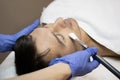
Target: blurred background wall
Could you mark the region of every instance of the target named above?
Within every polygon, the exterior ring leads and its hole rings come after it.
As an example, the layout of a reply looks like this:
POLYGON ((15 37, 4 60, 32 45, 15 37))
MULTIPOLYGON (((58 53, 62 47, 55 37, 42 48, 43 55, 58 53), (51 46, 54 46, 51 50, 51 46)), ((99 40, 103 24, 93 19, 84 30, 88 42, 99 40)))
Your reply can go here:
MULTIPOLYGON (((35 19, 39 19, 39 18, 44 7, 45 7, 52 1, 54 0, 0 0, 0 33, 5 34, 13 34, 17 32, 27 26, 31 24, 35 19)), ((9 52, 2 54, 0 52, 0 64, 4 59, 4 58, 10 53, 9 52)))

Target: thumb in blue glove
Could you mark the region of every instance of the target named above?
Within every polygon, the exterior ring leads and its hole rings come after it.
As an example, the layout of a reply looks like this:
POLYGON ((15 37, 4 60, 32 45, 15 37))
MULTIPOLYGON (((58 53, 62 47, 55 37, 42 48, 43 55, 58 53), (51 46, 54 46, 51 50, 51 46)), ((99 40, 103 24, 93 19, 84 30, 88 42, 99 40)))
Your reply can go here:
POLYGON ((0 52, 12 51, 13 50, 13 46, 18 38, 23 35, 27 35, 31 33, 39 24, 39 20, 38 19, 36 20, 30 25, 19 32, 15 34, 11 35, 0 34, 0 52))
POLYGON ((90 62, 90 57, 96 55, 97 51, 97 48, 95 47, 91 47, 93 48, 89 48, 85 50, 76 52, 72 54, 64 56, 65 57, 57 58, 55 59, 50 62, 50 65, 57 64, 55 63, 61 62, 69 64, 71 69, 72 73, 71 77, 80 76, 82 76, 90 72, 94 69, 99 65, 99 62, 95 60, 91 61, 90 62))

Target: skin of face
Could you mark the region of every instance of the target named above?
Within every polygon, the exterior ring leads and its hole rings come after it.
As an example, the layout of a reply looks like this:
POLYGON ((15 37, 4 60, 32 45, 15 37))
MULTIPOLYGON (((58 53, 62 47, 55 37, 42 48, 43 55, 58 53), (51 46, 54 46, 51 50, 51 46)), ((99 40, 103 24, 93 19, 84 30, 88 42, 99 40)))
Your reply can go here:
POLYGON ((76 44, 68 35, 70 35, 68 34, 72 32, 75 33, 80 39, 81 37, 81 32, 79 27, 77 23, 74 19, 70 18, 66 19, 59 18, 53 23, 51 23, 46 25, 42 27, 37 28, 30 34, 35 42, 37 44, 35 44, 37 48, 37 52, 41 55, 45 54, 45 56, 43 56, 44 60, 49 61, 53 59, 54 58, 63 56, 74 52, 81 49, 81 46, 77 45, 76 44))

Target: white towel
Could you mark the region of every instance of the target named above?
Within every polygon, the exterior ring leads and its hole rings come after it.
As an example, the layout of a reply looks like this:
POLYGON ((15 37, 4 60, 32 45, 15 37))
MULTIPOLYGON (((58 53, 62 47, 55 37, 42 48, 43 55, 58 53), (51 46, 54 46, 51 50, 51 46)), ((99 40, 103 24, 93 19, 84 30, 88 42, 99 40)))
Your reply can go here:
POLYGON ((67 18, 72 18, 76 19, 78 23, 88 34, 89 35, 95 40, 99 43, 108 48, 109 49, 110 49, 118 54, 120 54, 120 0, 54 0, 47 8, 46 7, 42 13, 42 16, 40 18, 41 24, 42 22, 46 23, 50 23, 55 21, 58 17, 67 18))

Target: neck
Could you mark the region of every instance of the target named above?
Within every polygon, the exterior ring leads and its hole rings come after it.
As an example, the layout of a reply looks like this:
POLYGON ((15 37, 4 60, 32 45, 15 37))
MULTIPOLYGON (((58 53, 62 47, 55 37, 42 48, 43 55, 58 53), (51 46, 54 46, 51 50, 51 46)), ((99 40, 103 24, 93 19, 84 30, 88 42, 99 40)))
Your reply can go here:
POLYGON ((80 38, 84 43, 88 45, 88 47, 97 47, 98 49, 98 54, 102 56, 119 56, 115 54, 117 53, 115 53, 102 45, 97 42, 88 35, 84 30, 80 28, 81 36, 81 38, 80 38))
POLYGON ((81 40, 89 47, 91 47, 94 43, 94 42, 87 34, 81 27, 80 29, 81 36, 80 40, 81 40))

